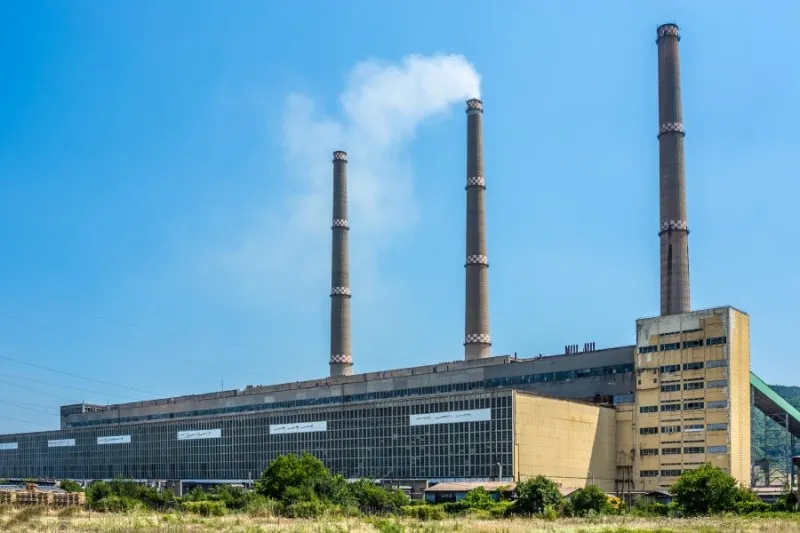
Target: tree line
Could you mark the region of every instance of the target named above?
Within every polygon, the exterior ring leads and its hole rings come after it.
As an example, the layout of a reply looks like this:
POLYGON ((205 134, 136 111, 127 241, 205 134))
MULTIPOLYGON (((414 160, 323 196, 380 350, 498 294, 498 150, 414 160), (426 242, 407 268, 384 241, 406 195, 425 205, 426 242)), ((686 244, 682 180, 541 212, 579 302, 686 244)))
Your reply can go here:
MULTIPOLYGON (((685 472, 670 489, 674 501, 667 505, 644 500, 628 509, 620 499, 606 495, 598 486, 589 485, 564 498, 555 482, 542 475, 517 483, 511 499, 511 490, 491 494, 481 487, 472 490, 460 501, 438 504, 413 501, 400 489, 383 487, 368 479, 350 481, 338 474, 332 474, 321 460, 310 454, 279 456, 265 469, 250 492, 241 487, 220 485, 207 490, 196 487, 181 498, 171 490, 161 490, 120 479, 93 482, 86 490, 87 505, 93 510, 112 512, 144 507, 157 510, 175 509, 205 515, 220 515, 230 512, 246 512, 256 516, 283 516, 293 518, 315 518, 323 515, 352 516, 368 515, 397 516, 427 520, 466 515, 481 518, 501 518, 515 516, 538 516, 551 519, 567 516, 581 517, 594 515, 631 513, 640 515, 691 516, 725 513, 749 514, 770 511, 797 511, 796 494, 787 492, 776 504, 765 504, 751 490, 741 486, 726 472, 709 464, 685 472)), ((65 481, 60 484, 66 491, 82 490, 77 483, 65 481)))

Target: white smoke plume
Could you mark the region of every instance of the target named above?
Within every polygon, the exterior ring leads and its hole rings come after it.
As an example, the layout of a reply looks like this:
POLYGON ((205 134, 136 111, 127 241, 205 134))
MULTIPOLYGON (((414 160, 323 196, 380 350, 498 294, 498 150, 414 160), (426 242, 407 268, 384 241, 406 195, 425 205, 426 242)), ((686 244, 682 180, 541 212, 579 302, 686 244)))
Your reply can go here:
POLYGON ((364 265, 371 262, 373 256, 393 235, 413 224, 417 213, 412 169, 406 165, 408 144, 421 122, 471 98, 479 96, 480 77, 471 64, 461 55, 406 56, 399 64, 368 61, 357 64, 348 75, 345 90, 338 96, 342 111, 340 119, 328 118, 319 112, 310 98, 300 93, 287 96, 284 112, 283 135, 290 179, 295 193, 264 216, 262 225, 245 235, 229 258, 239 271, 239 276, 257 283, 300 284, 315 283, 330 273, 330 231, 332 196, 332 152, 339 149, 348 152, 348 205, 351 230, 351 264, 364 265))

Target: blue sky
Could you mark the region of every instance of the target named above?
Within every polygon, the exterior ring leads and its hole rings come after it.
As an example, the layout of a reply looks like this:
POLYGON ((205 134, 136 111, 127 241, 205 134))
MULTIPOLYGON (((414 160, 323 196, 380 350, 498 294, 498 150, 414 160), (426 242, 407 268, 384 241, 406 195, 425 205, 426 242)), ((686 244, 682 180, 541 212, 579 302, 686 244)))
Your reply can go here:
POLYGON ((0 432, 56 428, 55 407, 68 401, 110 402, 314 378, 328 373, 330 151, 344 148, 350 155, 351 184, 353 353, 357 372, 463 358, 465 98, 479 89, 484 105, 492 328, 495 353, 550 354, 593 340, 599 348, 633 343, 635 318, 658 314, 658 174, 655 28, 664 21, 680 24, 693 308, 732 304, 751 314, 753 369, 769 382, 800 385, 792 339, 800 290, 794 213, 800 190, 800 72, 796 68, 798 3, 774 2, 769 10, 744 2, 469 2, 339 2, 187 2, 42 2, 5 8, 9 25, 0 36, 0 243, 0 432), (53 373, 47 367, 106 383, 53 373))

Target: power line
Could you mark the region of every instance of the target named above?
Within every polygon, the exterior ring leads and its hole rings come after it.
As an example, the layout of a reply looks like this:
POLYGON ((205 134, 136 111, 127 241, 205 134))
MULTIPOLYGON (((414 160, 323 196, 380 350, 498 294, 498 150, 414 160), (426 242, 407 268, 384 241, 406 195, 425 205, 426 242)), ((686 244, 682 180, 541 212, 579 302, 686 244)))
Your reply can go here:
MULTIPOLYGON (((77 312, 56 306, 55 308, 73 315, 79 314, 85 318, 91 320, 107 322, 127 327, 156 332, 174 337, 180 337, 191 339, 210 344, 214 344, 239 347, 264 352, 269 351, 266 347, 253 345, 236 341, 229 341, 191 334, 180 333, 162 328, 153 327, 119 319, 101 316, 77 313, 77 312)), ((22 323, 50 331, 56 333, 64 334, 67 332, 62 331, 34 322, 22 317, 4 311, 0 311, 0 316, 22 323)))
POLYGON ((14 404, 15 403, 36 407, 44 409, 52 409, 57 411, 58 409, 57 407, 53 407, 51 406, 38 404, 34 403, 15 400, 14 404))
POLYGON ((28 407, 15 402, 0 400, 0 404, 1 403, 14 406, 18 408, 32 411, 50 415, 57 415, 57 412, 45 411, 45 410, 32 407, 28 407))
POLYGON ((4 383, 8 385, 32 392, 41 395, 48 396, 62 400, 71 403, 80 403, 73 399, 67 398, 50 393, 44 392, 28 387, 23 386, 12 382, 0 379, 0 383, 4 383))
POLYGON ((161 396, 166 396, 159 393, 128 386, 105 381, 93 378, 82 376, 68 372, 55 369, 5 356, 0 356, 0 359, 6 360, 32 367, 72 377, 102 384, 113 387, 118 387, 150 395, 161 396))
POLYGON ((123 395, 87 389, 66 385, 47 382, 35 379, 12 375, 0 372, 0 375, 3 376, 14 379, 18 379, 32 382, 53 387, 57 387, 69 389, 95 394, 118 397, 136 401, 141 399, 123 395))
POLYGON ((10 420, 12 421, 25 423, 43 426, 52 427, 52 425, 50 424, 45 424, 37 422, 10 417, 0 415, 0 419, 10 420))

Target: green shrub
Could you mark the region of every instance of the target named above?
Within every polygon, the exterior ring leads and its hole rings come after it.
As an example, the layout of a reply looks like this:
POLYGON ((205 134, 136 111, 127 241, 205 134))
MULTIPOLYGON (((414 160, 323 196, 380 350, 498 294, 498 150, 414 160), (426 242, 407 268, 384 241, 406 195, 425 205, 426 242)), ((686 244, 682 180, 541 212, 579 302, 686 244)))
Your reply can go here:
POLYGON ((276 501, 259 494, 250 492, 246 496, 246 502, 245 509, 251 517, 270 517, 279 514, 280 510, 280 503, 276 501))
POLYGON ((290 518, 317 518, 325 514, 327 509, 323 503, 315 500, 310 501, 300 501, 284 506, 282 514, 290 518))
POLYGON ((183 502, 182 506, 185 511, 206 517, 211 516, 223 516, 227 510, 224 503, 219 501, 189 501, 187 502, 183 502))
POLYGON ((58 486, 66 492, 82 492, 83 490, 80 484, 72 480, 63 480, 58 483, 58 486))
POLYGON ((738 488, 736 480, 721 469, 710 464, 706 464, 696 469, 685 471, 670 489, 677 503, 686 515, 698 515, 722 513, 736 510, 737 501, 752 501, 750 495, 738 488))
POLYGON ((381 533, 405 533, 405 529, 402 524, 392 520, 380 519, 373 522, 373 526, 381 533))
POLYGON ((512 511, 514 503, 510 501, 496 501, 498 502, 493 502, 489 509, 490 516, 493 518, 502 518, 506 517, 510 515, 512 511))
POLYGON ((443 507, 439 505, 430 505, 423 502, 419 503, 407 505, 401 508, 401 513, 404 517, 416 519, 423 521, 441 520, 447 517, 443 507))
POLYGON ((141 506, 141 503, 134 499, 133 498, 113 495, 110 495, 98 500, 93 501, 90 507, 93 510, 101 512, 126 512, 141 506))
POLYGON ((544 509, 542 516, 543 519, 549 521, 553 521, 559 518, 559 512, 555 507, 551 505, 547 505, 544 509))
POLYGON ((735 506, 737 514, 748 514, 766 512, 772 509, 770 505, 762 501, 752 502, 754 501, 744 501, 742 502, 737 502, 735 506))
POLYGON ((542 514, 547 506, 557 508, 563 503, 563 499, 557 485, 551 480, 543 476, 537 476, 535 478, 521 482, 516 486, 517 499, 514 505, 513 511, 518 514, 527 515, 542 514))
POLYGON ((572 516, 585 517, 612 512, 612 507, 608 500, 607 496, 595 485, 589 485, 584 488, 577 491, 573 494, 567 507, 572 516))

